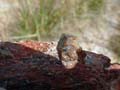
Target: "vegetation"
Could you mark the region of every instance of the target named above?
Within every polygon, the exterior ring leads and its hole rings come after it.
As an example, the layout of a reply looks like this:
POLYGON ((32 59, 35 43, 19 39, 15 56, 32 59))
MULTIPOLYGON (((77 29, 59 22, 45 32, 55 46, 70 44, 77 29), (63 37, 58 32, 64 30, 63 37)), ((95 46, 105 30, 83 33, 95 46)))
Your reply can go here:
POLYGON ((39 40, 41 39, 41 36, 50 36, 51 32, 56 25, 60 23, 62 18, 64 18, 66 14, 66 10, 64 3, 61 3, 60 7, 55 7, 55 5, 54 5, 56 0, 39 0, 37 4, 38 4, 37 7, 33 0, 26 0, 24 1, 19 1, 20 7, 21 5, 19 12, 20 17, 19 15, 18 26, 17 24, 19 32, 15 33, 17 36, 21 36, 19 37, 20 39, 31 38, 39 40))
POLYGON ((104 3, 105 5, 104 0, 86 0, 88 1, 84 0, 77 0, 76 5, 76 10, 75 8, 77 17, 79 17, 77 16, 81 17, 81 15, 88 14, 85 16, 90 17, 90 15, 91 15, 94 14, 92 15, 98 14, 102 13, 100 12, 103 11, 104 7, 104 3))
POLYGON ((104 0, 87 0, 89 1, 88 6, 88 10, 90 10, 90 11, 99 13, 102 9, 104 6, 104 0))
POLYGON ((70 13, 71 11, 69 10, 76 10, 74 11, 73 11, 77 17, 83 15, 81 14, 87 13, 91 10, 92 11, 98 12, 100 11, 102 6, 103 6, 103 0, 87 0, 89 1, 81 0, 74 0, 76 1, 70 0, 59 0, 61 1, 53 0, 37 0, 37 2, 36 4, 34 0, 19 0, 19 2, 20 8, 18 13, 19 13, 17 18, 19 18, 17 22, 17 32, 14 33, 15 39, 21 40, 22 39, 30 39, 41 40, 41 37, 48 38, 52 35, 52 31, 56 29, 53 29, 58 26, 65 21, 66 17, 69 17, 70 15, 69 11, 70 13), (74 5, 71 3, 75 2, 75 4, 74 5), (75 9, 72 9, 73 8, 75 9))

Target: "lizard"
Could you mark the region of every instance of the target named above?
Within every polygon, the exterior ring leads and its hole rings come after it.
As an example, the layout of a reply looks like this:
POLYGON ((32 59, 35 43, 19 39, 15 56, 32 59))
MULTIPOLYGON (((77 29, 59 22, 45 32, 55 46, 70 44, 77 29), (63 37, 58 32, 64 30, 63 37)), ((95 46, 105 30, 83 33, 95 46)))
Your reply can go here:
POLYGON ((59 59, 61 60, 63 65, 67 68, 70 69, 74 67, 78 62, 83 63, 84 63, 82 59, 79 59, 79 55, 78 54, 82 52, 82 49, 79 45, 79 41, 78 37, 74 36, 75 35, 65 34, 63 33, 60 38, 57 45, 57 50, 59 59))

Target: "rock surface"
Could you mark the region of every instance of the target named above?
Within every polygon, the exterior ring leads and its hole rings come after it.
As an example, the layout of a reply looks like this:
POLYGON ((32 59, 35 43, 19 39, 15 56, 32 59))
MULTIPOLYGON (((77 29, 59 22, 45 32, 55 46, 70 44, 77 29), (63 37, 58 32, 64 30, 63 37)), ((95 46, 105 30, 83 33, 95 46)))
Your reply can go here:
MULTIPOLYGON (((75 67, 71 69, 69 69, 65 68, 61 61, 58 57, 56 49, 56 45, 58 45, 54 42, 42 42, 28 41, 24 41, 22 42, 15 43, 7 42, 2 42, 0 43, 0 47, 3 46, 1 47, 7 48, 8 51, 12 53, 12 57, 10 58, 0 58, 0 87, 9 90, 119 90, 118 87, 119 83, 120 69, 115 69, 117 68, 112 65, 110 67, 110 59, 107 57, 103 55, 98 54, 86 51, 83 51, 83 53, 86 53, 86 57, 83 58, 85 59, 87 64, 85 64, 77 63, 75 67), (93 60, 95 62, 89 62, 89 60, 93 60), (117 87, 118 88, 111 89, 109 89, 113 87, 117 87), (107 67, 109 69, 104 69, 107 67), (115 83, 115 84, 112 83, 116 82, 115 83)), ((80 54, 79 59, 83 56, 80 54)))

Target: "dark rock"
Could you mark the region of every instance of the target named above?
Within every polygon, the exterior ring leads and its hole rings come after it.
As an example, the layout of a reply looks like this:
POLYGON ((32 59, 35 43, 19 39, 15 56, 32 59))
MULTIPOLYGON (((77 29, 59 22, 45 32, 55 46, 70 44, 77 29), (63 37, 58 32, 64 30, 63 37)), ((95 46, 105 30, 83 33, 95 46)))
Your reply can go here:
MULTIPOLYGON (((110 64, 110 59, 107 57, 103 55, 98 54, 86 51, 83 50, 79 57, 86 61, 84 65, 84 63, 80 63, 78 62, 73 68, 69 69, 66 68, 58 58, 49 54, 50 53, 46 54, 47 50, 49 50, 49 43, 45 43, 30 41, 26 41, 28 42, 16 43, 4 43, 4 47, 7 47, 10 52, 12 52, 13 56, 12 58, 0 58, 0 87, 4 87, 8 90, 110 90, 112 81, 117 80, 119 76, 119 73, 120 69, 113 68, 115 69, 108 68, 110 64), (107 68, 109 69, 104 69, 107 68)), ((52 51, 49 53, 55 52, 57 51, 52 51)), ((119 84, 115 84, 116 87, 119 84)))

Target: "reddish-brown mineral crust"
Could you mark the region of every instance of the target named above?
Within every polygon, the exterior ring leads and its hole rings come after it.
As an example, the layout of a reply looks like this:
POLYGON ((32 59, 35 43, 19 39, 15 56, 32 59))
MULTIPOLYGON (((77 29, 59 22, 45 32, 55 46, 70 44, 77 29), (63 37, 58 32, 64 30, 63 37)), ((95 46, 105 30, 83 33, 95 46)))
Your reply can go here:
POLYGON ((120 64, 116 63, 113 63, 113 65, 112 63, 108 69, 112 70, 111 69, 113 70, 116 69, 116 70, 120 70, 120 64))
MULTIPOLYGON (((87 66, 83 64, 78 63, 74 68, 70 69, 66 69, 59 59, 58 58, 56 54, 57 52, 55 48, 56 48, 56 43, 47 43, 31 41, 24 41, 26 42, 21 42, 17 43, 5 42, 1 44, 6 48, 7 47, 9 51, 13 54, 13 58, 0 58, 0 87, 4 87, 8 90, 110 90, 110 84, 114 81, 118 79, 119 75, 120 69, 116 68, 120 66, 116 66, 113 71, 113 68, 108 68, 110 69, 106 70, 99 68, 87 66)), ((97 64, 98 66, 100 63, 100 66, 108 67, 110 63, 109 64, 109 59, 105 56, 92 53, 85 51, 84 52, 80 57, 80 58, 85 57, 83 58, 87 58, 83 55, 86 54, 91 57, 90 59, 94 60, 97 64)), ((117 81, 117 84, 114 86, 118 88, 119 84, 120 85, 117 81)), ((114 90, 118 90, 120 89, 116 89, 114 90)))
POLYGON ((30 48, 37 51, 45 52, 49 49, 47 48, 51 48, 49 46, 50 44, 49 43, 41 42, 42 43, 35 41, 37 42, 33 41, 24 41, 26 42, 21 42, 19 43, 26 47, 30 48), (34 43, 33 44, 33 42, 34 42, 34 43))

